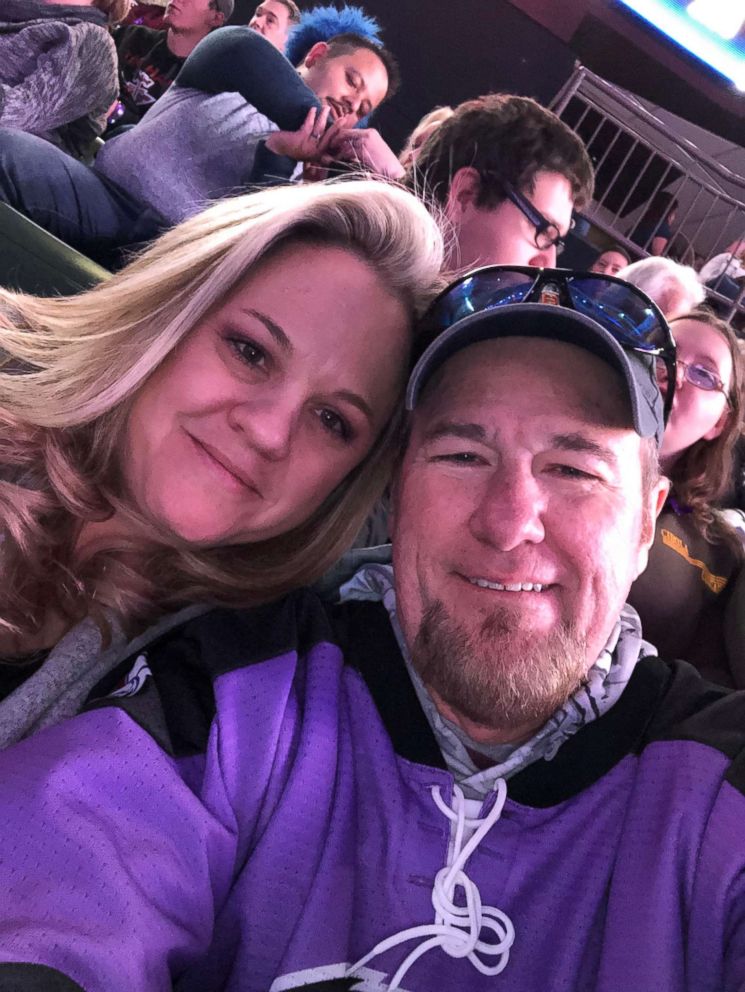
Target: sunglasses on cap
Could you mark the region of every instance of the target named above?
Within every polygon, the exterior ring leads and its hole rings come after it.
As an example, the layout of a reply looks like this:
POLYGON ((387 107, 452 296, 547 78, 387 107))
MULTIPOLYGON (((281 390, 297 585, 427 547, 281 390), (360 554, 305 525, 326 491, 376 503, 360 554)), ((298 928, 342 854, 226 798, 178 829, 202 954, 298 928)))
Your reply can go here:
POLYGON ((551 304, 572 310, 596 322, 625 350, 635 352, 654 361, 658 378, 663 384, 663 420, 667 423, 672 406, 676 379, 676 348, 669 326, 656 304, 640 290, 622 279, 602 274, 559 269, 496 265, 471 271, 452 284, 434 300, 422 321, 423 332, 422 351, 438 335, 459 321, 475 313, 510 305, 529 303, 551 304))

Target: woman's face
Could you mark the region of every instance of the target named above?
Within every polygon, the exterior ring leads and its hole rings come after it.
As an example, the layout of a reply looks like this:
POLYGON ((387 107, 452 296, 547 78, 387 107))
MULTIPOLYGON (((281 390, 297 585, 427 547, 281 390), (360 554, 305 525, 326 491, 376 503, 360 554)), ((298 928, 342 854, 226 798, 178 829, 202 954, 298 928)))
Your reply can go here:
POLYGON ((137 395, 127 420, 122 465, 127 486, 138 507, 162 527, 196 545, 255 542, 284 533, 305 520, 365 456, 391 414, 402 384, 410 343, 409 321, 403 304, 390 293, 370 264, 342 248, 290 244, 259 264, 231 295, 213 310, 154 372, 137 395))
MULTIPOLYGON (((676 387, 670 419, 666 428, 661 449, 661 463, 664 469, 670 468, 677 458, 692 445, 702 439, 713 440, 721 434, 726 425, 729 409, 725 395, 719 390, 706 391, 686 380, 683 364, 679 364, 676 387)), ((733 369, 731 353, 727 342, 717 329, 699 320, 684 319, 673 321, 671 328, 677 347, 677 361, 691 365, 700 365, 712 372, 723 382, 725 390, 729 391, 733 369)))

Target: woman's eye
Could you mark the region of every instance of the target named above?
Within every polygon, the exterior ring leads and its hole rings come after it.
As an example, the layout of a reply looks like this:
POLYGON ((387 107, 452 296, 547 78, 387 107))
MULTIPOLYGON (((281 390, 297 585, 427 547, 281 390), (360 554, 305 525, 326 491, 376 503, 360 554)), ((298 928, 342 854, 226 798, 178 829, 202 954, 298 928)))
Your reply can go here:
POLYGON ((230 338, 229 340, 232 347, 242 361, 251 366, 258 367, 262 367, 266 364, 267 356, 263 348, 251 341, 243 338, 230 338))
POLYGON ((329 431, 337 435, 344 440, 350 440, 352 432, 346 420, 335 411, 327 408, 323 408, 318 411, 318 415, 324 427, 329 431))

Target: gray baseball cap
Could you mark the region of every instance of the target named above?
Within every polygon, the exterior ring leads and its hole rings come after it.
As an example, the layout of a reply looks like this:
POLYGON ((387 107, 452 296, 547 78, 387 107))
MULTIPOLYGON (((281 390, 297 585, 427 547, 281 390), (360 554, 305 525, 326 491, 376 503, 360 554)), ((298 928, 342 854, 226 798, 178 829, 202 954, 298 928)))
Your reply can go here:
POLYGON ((458 352, 478 342, 511 336, 542 338, 562 341, 585 349, 604 361, 620 375, 626 387, 630 402, 634 429, 642 437, 655 437, 659 447, 664 431, 663 402, 657 381, 655 357, 622 347, 611 333, 590 317, 569 308, 553 304, 523 302, 480 310, 459 320, 437 336, 420 356, 410 376, 406 392, 406 409, 414 410, 425 386, 435 372, 458 352))

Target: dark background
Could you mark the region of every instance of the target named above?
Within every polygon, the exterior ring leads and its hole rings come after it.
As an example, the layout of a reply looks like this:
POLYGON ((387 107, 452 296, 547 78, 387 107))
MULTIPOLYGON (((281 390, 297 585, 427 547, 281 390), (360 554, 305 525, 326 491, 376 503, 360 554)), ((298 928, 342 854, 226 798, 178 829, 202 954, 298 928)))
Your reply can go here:
MULTIPOLYGON (((547 105, 571 73, 576 59, 606 78, 738 144, 745 144, 745 95, 612 0, 378 0, 356 0, 378 18, 384 30, 384 40, 400 61, 404 85, 398 95, 376 113, 376 124, 397 151, 421 115, 439 104, 455 104, 484 92, 503 90, 532 96, 547 105)), ((233 23, 246 23, 258 0, 237 0, 233 23)))

